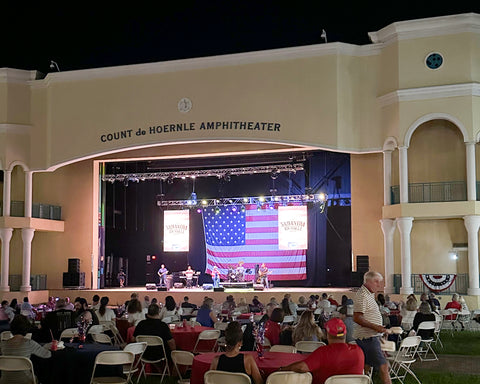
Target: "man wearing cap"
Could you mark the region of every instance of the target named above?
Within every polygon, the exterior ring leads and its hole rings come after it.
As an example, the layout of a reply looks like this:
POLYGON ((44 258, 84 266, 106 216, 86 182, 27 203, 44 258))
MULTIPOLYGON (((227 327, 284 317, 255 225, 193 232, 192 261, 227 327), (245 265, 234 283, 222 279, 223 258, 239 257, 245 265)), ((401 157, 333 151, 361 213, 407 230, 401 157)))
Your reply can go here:
POLYGON ((307 372, 311 372, 313 376, 312 384, 323 384, 327 378, 334 375, 357 374, 363 374, 364 362, 364 356, 362 350, 356 345, 345 343, 346 333, 346 327, 343 321, 338 318, 333 318, 325 323, 328 345, 320 347, 313 352, 305 359, 280 368, 281 371, 292 371, 302 373, 307 372))
POLYGON ((357 325, 354 330, 354 336, 358 346, 362 349, 365 356, 366 372, 372 367, 379 370, 382 382, 385 384, 390 384, 391 380, 389 375, 388 366, 385 356, 381 348, 380 334, 388 334, 392 332, 383 326, 382 317, 380 310, 375 298, 375 294, 379 291, 382 286, 383 277, 380 273, 373 271, 368 271, 364 276, 364 283, 361 288, 357 291, 354 303, 354 321, 357 325))

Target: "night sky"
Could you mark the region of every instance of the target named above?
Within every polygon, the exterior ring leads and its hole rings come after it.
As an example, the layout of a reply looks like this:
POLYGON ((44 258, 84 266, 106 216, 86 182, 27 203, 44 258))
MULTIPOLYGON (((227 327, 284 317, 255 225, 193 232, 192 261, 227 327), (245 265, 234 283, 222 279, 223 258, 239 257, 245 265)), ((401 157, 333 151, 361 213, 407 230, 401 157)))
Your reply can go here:
POLYGON ((116 3, 116 8, 98 7, 102 3, 64 3, 61 7, 51 3, 18 6, 12 5, 2 6, 0 67, 35 70, 45 73, 52 71, 49 67, 50 60, 56 61, 61 71, 146 63, 307 45, 324 43, 321 37, 322 29, 326 29, 328 42, 337 41, 360 45, 369 44, 368 32, 378 30, 393 22, 420 18, 472 12, 480 13, 480 3, 470 2, 456 2, 448 5, 444 2, 420 1, 414 6, 390 2, 382 8, 375 7, 373 3, 338 1, 331 2, 317 1, 282 2, 278 1, 243 1, 223 0, 199 1, 160 1, 156 5, 137 3, 116 3))

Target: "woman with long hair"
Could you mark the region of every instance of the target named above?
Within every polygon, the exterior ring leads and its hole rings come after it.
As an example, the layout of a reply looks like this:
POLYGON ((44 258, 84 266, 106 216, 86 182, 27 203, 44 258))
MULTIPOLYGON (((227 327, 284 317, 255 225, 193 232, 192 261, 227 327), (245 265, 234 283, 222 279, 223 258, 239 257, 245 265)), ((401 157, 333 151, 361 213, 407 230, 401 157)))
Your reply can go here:
POLYGON ((290 315, 289 316, 293 315, 293 314, 290 309, 289 300, 288 298, 284 298, 281 303, 281 307, 284 313, 284 316, 290 315))
POLYGON ((314 316, 313 312, 309 310, 305 310, 302 314, 297 325, 295 326, 292 337, 293 344, 299 341, 320 341, 325 338, 322 331, 315 322, 314 316))
POLYGON ((166 296, 165 301, 165 306, 161 309, 160 314, 160 319, 165 319, 170 318, 171 322, 180 320, 180 314, 173 296, 166 296))
POLYGON ((137 299, 133 299, 131 300, 130 300, 127 307, 128 319, 129 323, 134 326, 136 326, 140 321, 145 320, 145 315, 142 308, 141 302, 137 299))
POLYGON ((100 306, 97 312, 97 316, 99 320, 100 321, 109 322, 107 321, 112 321, 116 318, 115 314, 113 310, 107 307, 107 306, 109 302, 109 298, 105 296, 100 299, 100 306))
POLYGON ((232 321, 228 325, 225 331, 226 351, 224 354, 215 357, 211 363, 210 370, 219 370, 223 371, 248 374, 254 384, 262 384, 264 383, 253 355, 240 353, 240 350, 242 346, 243 334, 240 324, 236 321, 232 321))

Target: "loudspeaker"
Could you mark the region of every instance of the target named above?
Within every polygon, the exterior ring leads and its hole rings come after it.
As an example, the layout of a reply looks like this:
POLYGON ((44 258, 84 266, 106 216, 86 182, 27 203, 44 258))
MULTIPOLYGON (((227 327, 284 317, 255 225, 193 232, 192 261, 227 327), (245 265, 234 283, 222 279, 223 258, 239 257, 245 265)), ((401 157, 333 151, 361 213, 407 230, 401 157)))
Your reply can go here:
POLYGON ((357 263, 357 272, 364 274, 364 273, 368 272, 369 268, 369 256, 367 255, 357 255, 356 259, 357 263))
POLYGON ((63 286, 66 287, 84 287, 85 285, 85 272, 77 273, 64 272, 63 275, 63 286))
POLYGON ((79 273, 80 271, 80 259, 76 258, 72 258, 74 259, 68 259, 68 272, 71 273, 79 273))
POLYGON ((167 287, 157 287, 157 291, 167 291, 168 290, 167 287))
POLYGON ((264 289, 264 288, 263 284, 253 284, 253 287, 255 291, 263 291, 264 289))
POLYGON ((151 283, 147 283, 146 285, 146 289, 149 290, 155 290, 157 288, 156 285, 157 284, 151 283))
POLYGON ((224 288, 222 287, 215 287, 214 290, 214 292, 223 292, 224 290, 224 288))
POLYGON ((185 287, 183 285, 183 283, 180 283, 176 282, 178 283, 174 283, 174 288, 181 288, 185 287))

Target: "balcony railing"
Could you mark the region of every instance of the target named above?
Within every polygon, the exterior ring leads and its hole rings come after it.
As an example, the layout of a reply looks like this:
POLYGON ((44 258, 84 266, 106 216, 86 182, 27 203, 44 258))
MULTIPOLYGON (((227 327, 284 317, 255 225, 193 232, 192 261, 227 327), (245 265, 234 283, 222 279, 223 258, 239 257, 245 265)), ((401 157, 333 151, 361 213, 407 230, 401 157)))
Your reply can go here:
MULTIPOLYGON (((32 204, 32 217, 36 218, 56 220, 61 220, 61 206, 52 205, 48 204, 36 203, 38 204, 32 204)), ((24 217, 24 201, 11 201, 10 210, 10 216, 15 217, 24 217)), ((3 211, 3 202, 0 202, 0 216, 3 211)))
MULTIPOLYGON (((466 201, 467 197, 466 185, 466 181, 454 181, 452 182, 442 182, 420 183, 413 183, 408 185, 408 199, 409 203, 445 202, 454 201, 466 201)), ((400 191, 399 186, 391 186, 391 198, 392 204, 400 204, 400 191)), ((477 196, 479 196, 479 192, 477 192, 477 196)))
MULTIPOLYGON (((466 295, 468 288, 468 274, 457 274, 455 280, 449 288, 441 292, 442 295, 450 295, 456 293, 466 295)), ((429 290, 424 284, 419 274, 411 274, 411 285, 413 289, 415 294, 420 294, 424 292, 429 292, 429 290)), ((394 274, 394 285, 395 293, 398 294, 400 293, 400 288, 402 284, 400 274, 394 274)))

